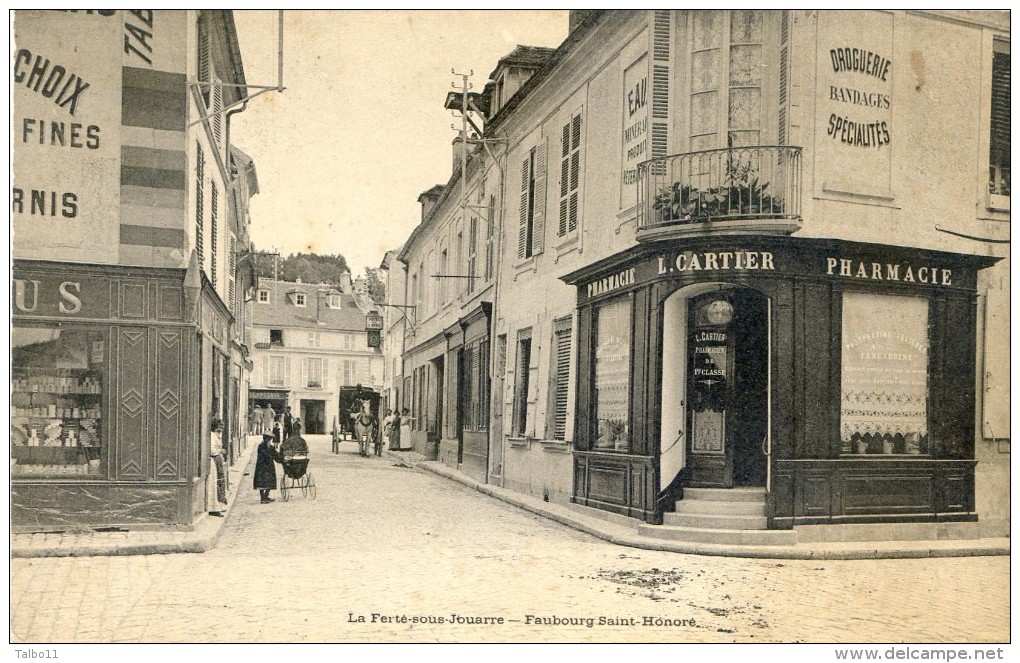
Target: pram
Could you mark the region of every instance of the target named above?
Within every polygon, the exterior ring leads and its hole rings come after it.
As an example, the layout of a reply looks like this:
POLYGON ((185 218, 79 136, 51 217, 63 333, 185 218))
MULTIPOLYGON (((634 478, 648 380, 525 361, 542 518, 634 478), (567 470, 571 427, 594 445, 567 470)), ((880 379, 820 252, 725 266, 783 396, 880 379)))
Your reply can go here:
POLYGON ((312 474, 307 471, 309 459, 307 453, 296 453, 291 455, 284 455, 283 464, 284 475, 280 480, 279 489, 283 500, 288 501, 292 491, 300 489, 303 497, 316 498, 316 488, 312 474))

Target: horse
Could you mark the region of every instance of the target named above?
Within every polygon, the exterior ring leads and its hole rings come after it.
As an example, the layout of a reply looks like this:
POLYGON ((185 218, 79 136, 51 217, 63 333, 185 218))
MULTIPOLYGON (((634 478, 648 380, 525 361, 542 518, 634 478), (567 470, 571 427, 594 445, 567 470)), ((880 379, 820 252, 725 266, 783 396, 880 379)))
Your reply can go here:
POLYGON ((369 456, 369 445, 376 442, 378 434, 378 422, 371 410, 371 401, 362 399, 359 411, 353 415, 355 429, 359 445, 359 453, 363 456, 369 456))

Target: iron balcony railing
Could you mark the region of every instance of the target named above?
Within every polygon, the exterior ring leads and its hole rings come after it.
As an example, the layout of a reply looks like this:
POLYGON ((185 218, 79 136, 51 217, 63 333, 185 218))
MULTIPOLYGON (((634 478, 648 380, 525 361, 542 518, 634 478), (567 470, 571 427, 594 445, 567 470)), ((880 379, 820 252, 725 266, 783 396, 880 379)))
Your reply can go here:
POLYGON ((638 229, 726 220, 751 219, 799 219, 801 208, 801 148, 790 146, 748 146, 686 153, 646 161, 638 165, 638 229))

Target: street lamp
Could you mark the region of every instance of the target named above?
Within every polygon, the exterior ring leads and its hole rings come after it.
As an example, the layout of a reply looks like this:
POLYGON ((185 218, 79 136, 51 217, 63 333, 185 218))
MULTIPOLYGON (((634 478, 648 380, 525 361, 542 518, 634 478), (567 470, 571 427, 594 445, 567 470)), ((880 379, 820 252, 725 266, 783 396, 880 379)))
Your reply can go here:
POLYGON ((383 326, 383 319, 380 313, 375 309, 371 309, 366 314, 366 321, 367 343, 368 347, 377 348, 381 346, 381 330, 383 326))

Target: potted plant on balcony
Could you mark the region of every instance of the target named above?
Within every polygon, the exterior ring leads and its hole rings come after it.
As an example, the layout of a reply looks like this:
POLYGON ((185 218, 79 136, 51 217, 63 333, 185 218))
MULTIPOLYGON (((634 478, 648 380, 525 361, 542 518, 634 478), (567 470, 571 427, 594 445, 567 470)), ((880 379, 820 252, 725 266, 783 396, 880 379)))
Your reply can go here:
POLYGON ((714 218, 741 218, 765 216, 770 217, 782 215, 784 211, 783 199, 766 192, 769 182, 760 182, 756 171, 750 164, 737 164, 728 166, 724 182, 721 186, 702 189, 678 181, 657 193, 653 206, 661 222, 677 221, 692 223, 708 221, 714 218))

